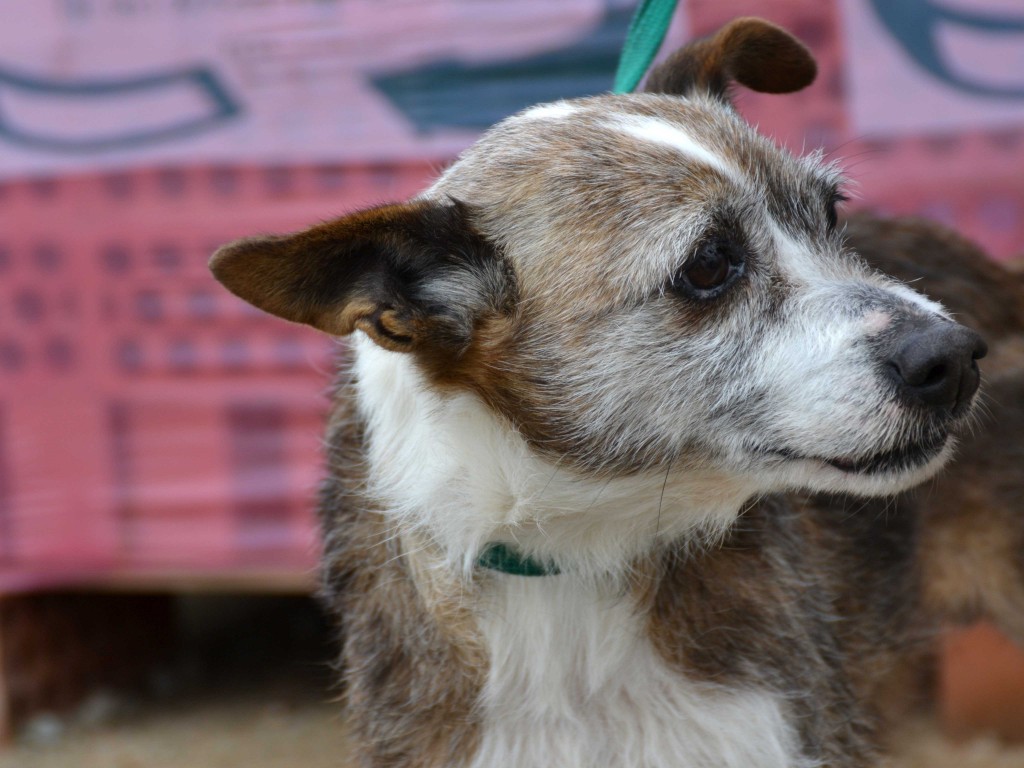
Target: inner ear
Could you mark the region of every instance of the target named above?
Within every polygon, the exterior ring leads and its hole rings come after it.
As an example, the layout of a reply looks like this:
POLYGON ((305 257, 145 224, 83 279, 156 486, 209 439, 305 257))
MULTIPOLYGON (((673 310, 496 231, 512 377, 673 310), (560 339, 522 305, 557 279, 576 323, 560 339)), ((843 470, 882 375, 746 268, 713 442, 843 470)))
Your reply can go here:
POLYGON ((475 229, 469 209, 458 201, 418 201, 379 207, 327 222, 296 234, 242 239, 218 249, 209 265, 216 278, 232 292, 257 307, 287 320, 307 324, 332 335, 343 336, 360 329, 383 348, 408 352, 425 347, 458 355, 467 348, 479 318, 489 311, 503 311, 510 299, 509 273, 499 252, 475 229))
POLYGON ((713 34, 683 46, 651 71, 644 88, 645 92, 682 95, 704 92, 727 102, 729 85, 734 81, 759 92, 784 93, 800 90, 813 82, 817 72, 817 65, 810 51, 798 40, 785 30, 762 19, 747 17, 734 20, 713 34))

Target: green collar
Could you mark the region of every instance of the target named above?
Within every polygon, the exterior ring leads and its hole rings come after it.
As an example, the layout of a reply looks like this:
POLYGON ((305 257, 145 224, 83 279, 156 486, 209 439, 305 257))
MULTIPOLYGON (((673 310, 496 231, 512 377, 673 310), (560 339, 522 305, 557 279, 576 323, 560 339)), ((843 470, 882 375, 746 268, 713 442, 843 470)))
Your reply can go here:
POLYGON ((543 576, 560 574, 560 570, 552 564, 547 564, 530 557, 523 555, 508 545, 500 543, 488 544, 477 559, 477 566, 484 568, 516 576, 543 576))

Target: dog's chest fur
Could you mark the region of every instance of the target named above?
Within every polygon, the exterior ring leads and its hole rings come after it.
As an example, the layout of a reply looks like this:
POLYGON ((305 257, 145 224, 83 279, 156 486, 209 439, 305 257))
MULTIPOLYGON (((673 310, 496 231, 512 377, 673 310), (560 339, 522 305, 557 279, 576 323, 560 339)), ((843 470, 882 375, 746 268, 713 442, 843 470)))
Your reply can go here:
POLYGON ((509 765, 527 768, 557 765, 578 768, 674 768, 680 766, 794 768, 810 764, 800 758, 796 734, 785 718, 779 695, 763 690, 731 690, 683 675, 657 652, 646 629, 646 618, 633 598, 616 585, 583 583, 571 576, 533 578, 499 575, 489 578, 479 604, 479 628, 491 658, 483 687, 479 752, 470 764, 475 768, 509 765))

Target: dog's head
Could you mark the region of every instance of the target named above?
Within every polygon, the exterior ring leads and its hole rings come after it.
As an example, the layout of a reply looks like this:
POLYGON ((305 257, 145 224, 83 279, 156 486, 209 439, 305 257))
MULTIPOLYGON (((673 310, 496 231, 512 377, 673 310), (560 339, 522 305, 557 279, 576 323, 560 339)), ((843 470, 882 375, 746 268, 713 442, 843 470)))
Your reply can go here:
POLYGON ((524 436, 534 450, 582 471, 627 474, 659 469, 733 476, 758 493, 788 488, 889 494, 922 480, 947 460, 955 431, 971 409, 984 345, 975 334, 951 321, 941 307, 893 280, 872 272, 845 247, 836 216, 842 178, 818 156, 795 158, 744 124, 727 99, 732 80, 767 93, 799 90, 815 78, 815 63, 804 46, 780 29, 757 19, 742 19, 679 51, 651 74, 646 94, 600 96, 533 107, 498 124, 414 201, 367 210, 288 236, 247 239, 224 247, 212 259, 213 273, 232 291, 263 310, 341 336, 360 331, 383 349, 409 356, 431 387, 440 392, 471 393, 524 436))

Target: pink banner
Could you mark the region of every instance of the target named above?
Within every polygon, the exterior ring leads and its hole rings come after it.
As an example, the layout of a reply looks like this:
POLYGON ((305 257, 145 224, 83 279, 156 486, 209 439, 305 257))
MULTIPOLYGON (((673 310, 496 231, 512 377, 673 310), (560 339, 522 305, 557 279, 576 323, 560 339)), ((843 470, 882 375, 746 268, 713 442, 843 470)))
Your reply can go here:
MULTIPOLYGON (((313 332, 259 315, 226 293, 209 276, 204 263, 215 246, 240 235, 293 229, 352 209, 414 194, 485 125, 531 102, 607 90, 632 4, 583 0, 554 3, 519 0, 7 0, 0 32, 0 327, 0 592, 72 584, 159 584, 251 578, 259 584, 309 585, 316 558, 314 499, 321 468, 321 420, 337 345, 313 332)), ((1024 123, 1020 35, 1024 13, 1015 2, 952 0, 689 0, 672 32, 672 41, 707 32, 736 15, 762 15, 792 30, 815 50, 821 73, 810 89, 787 97, 739 93, 739 107, 761 129, 797 151, 822 147, 848 169, 855 207, 922 215, 953 224, 1002 259, 1024 252, 1024 123)))
POLYGON ((224 291, 210 277, 205 263, 215 245, 258 230, 289 230, 355 206, 414 194, 433 173, 432 165, 165 170, 6 185, 0 200, 7 226, 0 235, 0 590, 79 583, 142 584, 164 580, 216 583, 245 574, 265 586, 309 584, 317 553, 313 504, 321 466, 321 432, 327 385, 340 348, 325 336, 260 315, 224 291))

